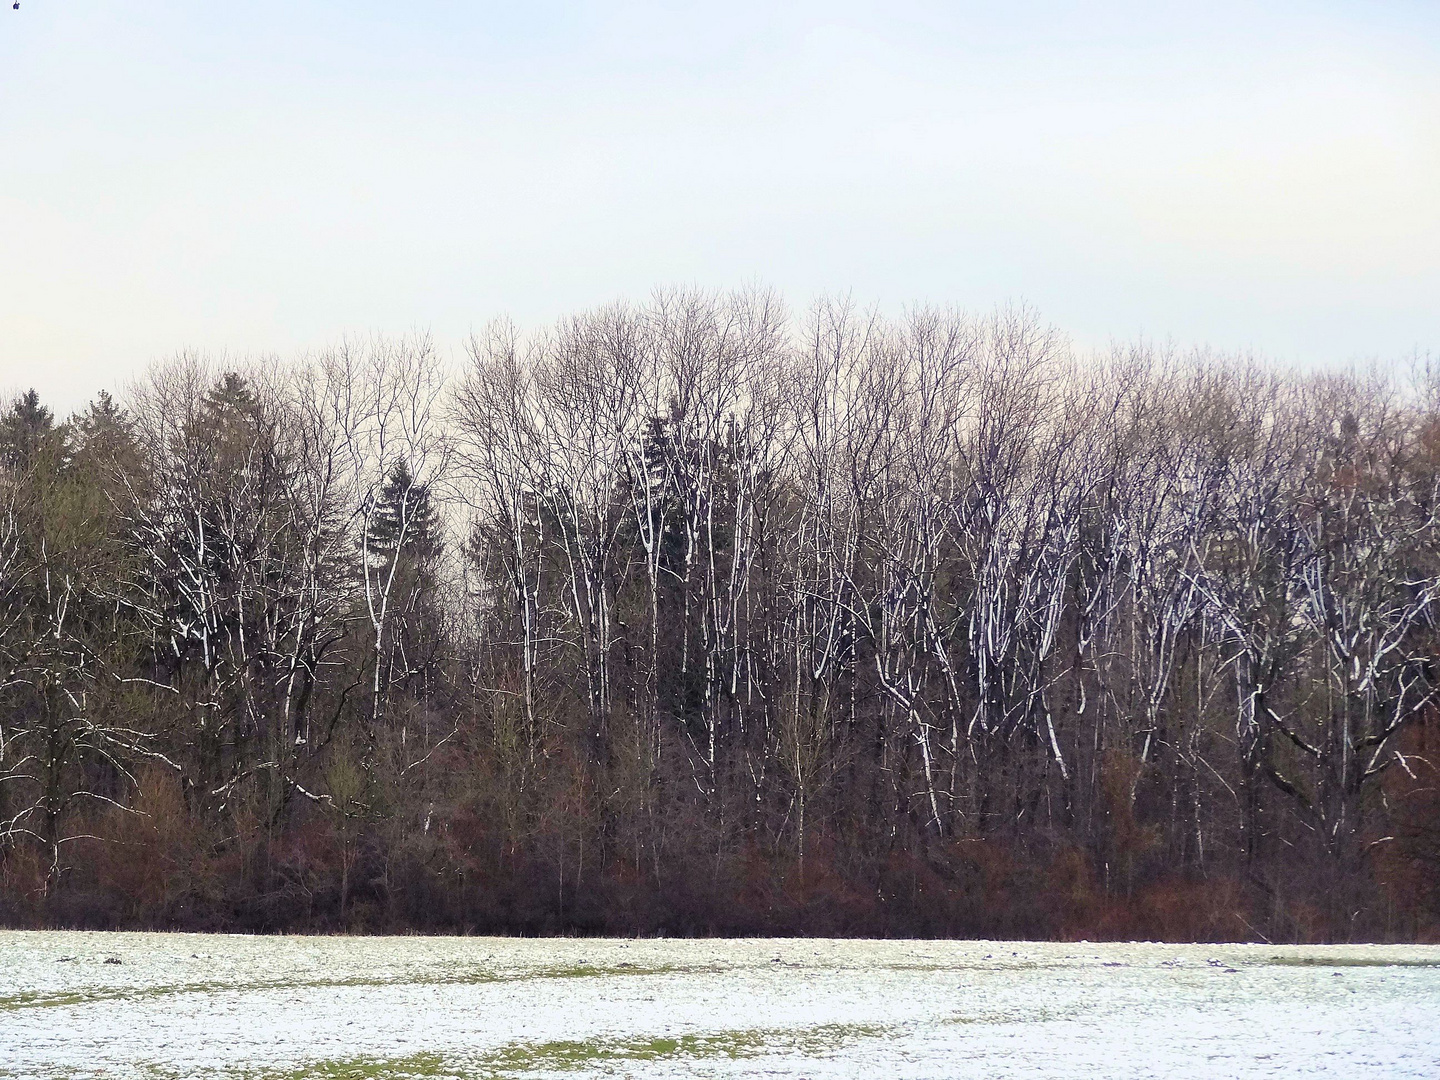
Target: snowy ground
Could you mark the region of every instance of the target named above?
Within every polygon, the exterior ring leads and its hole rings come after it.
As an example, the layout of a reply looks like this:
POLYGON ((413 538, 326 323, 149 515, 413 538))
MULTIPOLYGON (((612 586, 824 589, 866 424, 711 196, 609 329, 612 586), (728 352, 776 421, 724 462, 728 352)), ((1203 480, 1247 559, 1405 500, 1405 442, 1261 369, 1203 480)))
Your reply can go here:
POLYGON ((976 942, 541 940, 425 938, 287 938, 91 933, 0 933, 0 1077, 328 1077, 750 1076, 809 1077, 1076 1077, 1440 1076, 1440 947, 1308 947, 1048 944, 976 942))

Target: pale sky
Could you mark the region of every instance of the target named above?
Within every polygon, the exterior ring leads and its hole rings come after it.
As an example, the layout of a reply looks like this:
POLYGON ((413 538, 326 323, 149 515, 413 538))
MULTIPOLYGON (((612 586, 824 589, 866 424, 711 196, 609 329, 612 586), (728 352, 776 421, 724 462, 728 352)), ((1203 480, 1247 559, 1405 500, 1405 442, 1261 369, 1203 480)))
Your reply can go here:
POLYGON ((1389 359, 1440 347, 1440 1, 1231 3, 845 3, 439 2, 214 2, 25 0, 0 6, 0 389, 34 385, 62 412, 185 347, 226 355, 294 354, 351 334, 430 329, 447 350, 500 313, 528 325, 617 298, 644 298, 656 284, 775 285, 797 306, 836 291, 896 313, 915 300, 978 310, 1024 300, 1086 347, 1140 335, 1307 365, 1389 359))

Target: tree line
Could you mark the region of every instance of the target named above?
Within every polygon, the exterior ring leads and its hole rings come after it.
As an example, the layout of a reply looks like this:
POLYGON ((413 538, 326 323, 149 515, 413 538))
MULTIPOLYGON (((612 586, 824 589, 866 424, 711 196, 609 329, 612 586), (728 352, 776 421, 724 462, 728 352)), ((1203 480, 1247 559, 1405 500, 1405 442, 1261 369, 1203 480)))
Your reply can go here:
POLYGON ((1435 760, 1440 552, 1440 374, 1420 362, 1402 372, 1294 372, 1240 359, 1128 345, 1084 359, 1028 309, 977 317, 925 307, 894 320, 831 301, 794 316, 768 291, 676 292, 576 315, 534 334, 500 321, 471 340, 463 364, 445 363, 427 336, 355 340, 295 361, 226 366, 185 354, 60 423, 32 390, 0 417, 0 921, 13 925, 693 934, 751 933, 1211 938, 1285 940, 1434 938, 1440 931, 1440 784, 1435 760))

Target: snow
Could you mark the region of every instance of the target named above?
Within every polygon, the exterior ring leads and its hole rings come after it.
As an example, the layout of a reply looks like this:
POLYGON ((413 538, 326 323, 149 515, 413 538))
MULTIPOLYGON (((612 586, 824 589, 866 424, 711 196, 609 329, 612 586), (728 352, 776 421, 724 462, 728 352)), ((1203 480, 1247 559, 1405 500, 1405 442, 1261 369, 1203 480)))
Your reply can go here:
POLYGON ((389 1075, 520 1076, 548 1075, 854 1077, 1434 1077, 1440 1070, 1440 947, 1211 945, 791 940, 780 941, 254 937, 209 935, 0 932, 0 1077, 291 1076, 328 1063, 393 1062, 389 1075))

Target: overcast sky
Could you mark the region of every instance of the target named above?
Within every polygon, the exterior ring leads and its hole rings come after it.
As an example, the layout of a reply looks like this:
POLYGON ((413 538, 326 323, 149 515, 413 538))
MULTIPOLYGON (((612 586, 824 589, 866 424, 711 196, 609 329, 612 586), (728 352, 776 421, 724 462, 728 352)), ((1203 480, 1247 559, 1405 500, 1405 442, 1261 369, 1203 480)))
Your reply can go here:
POLYGON ((914 300, 978 309, 1024 299, 1086 347, 1136 335, 1261 353, 1283 363, 1334 364, 1440 348, 1440 4, 1432 0, 1284 3, 779 2, 710 4, 595 2, 106 2, 25 0, 0 9, 0 387, 34 386, 64 410, 185 347, 235 355, 302 352, 349 333, 430 328, 447 348, 501 312, 528 324, 620 297, 643 298, 655 284, 774 284, 798 305, 837 290, 895 312, 914 300))

